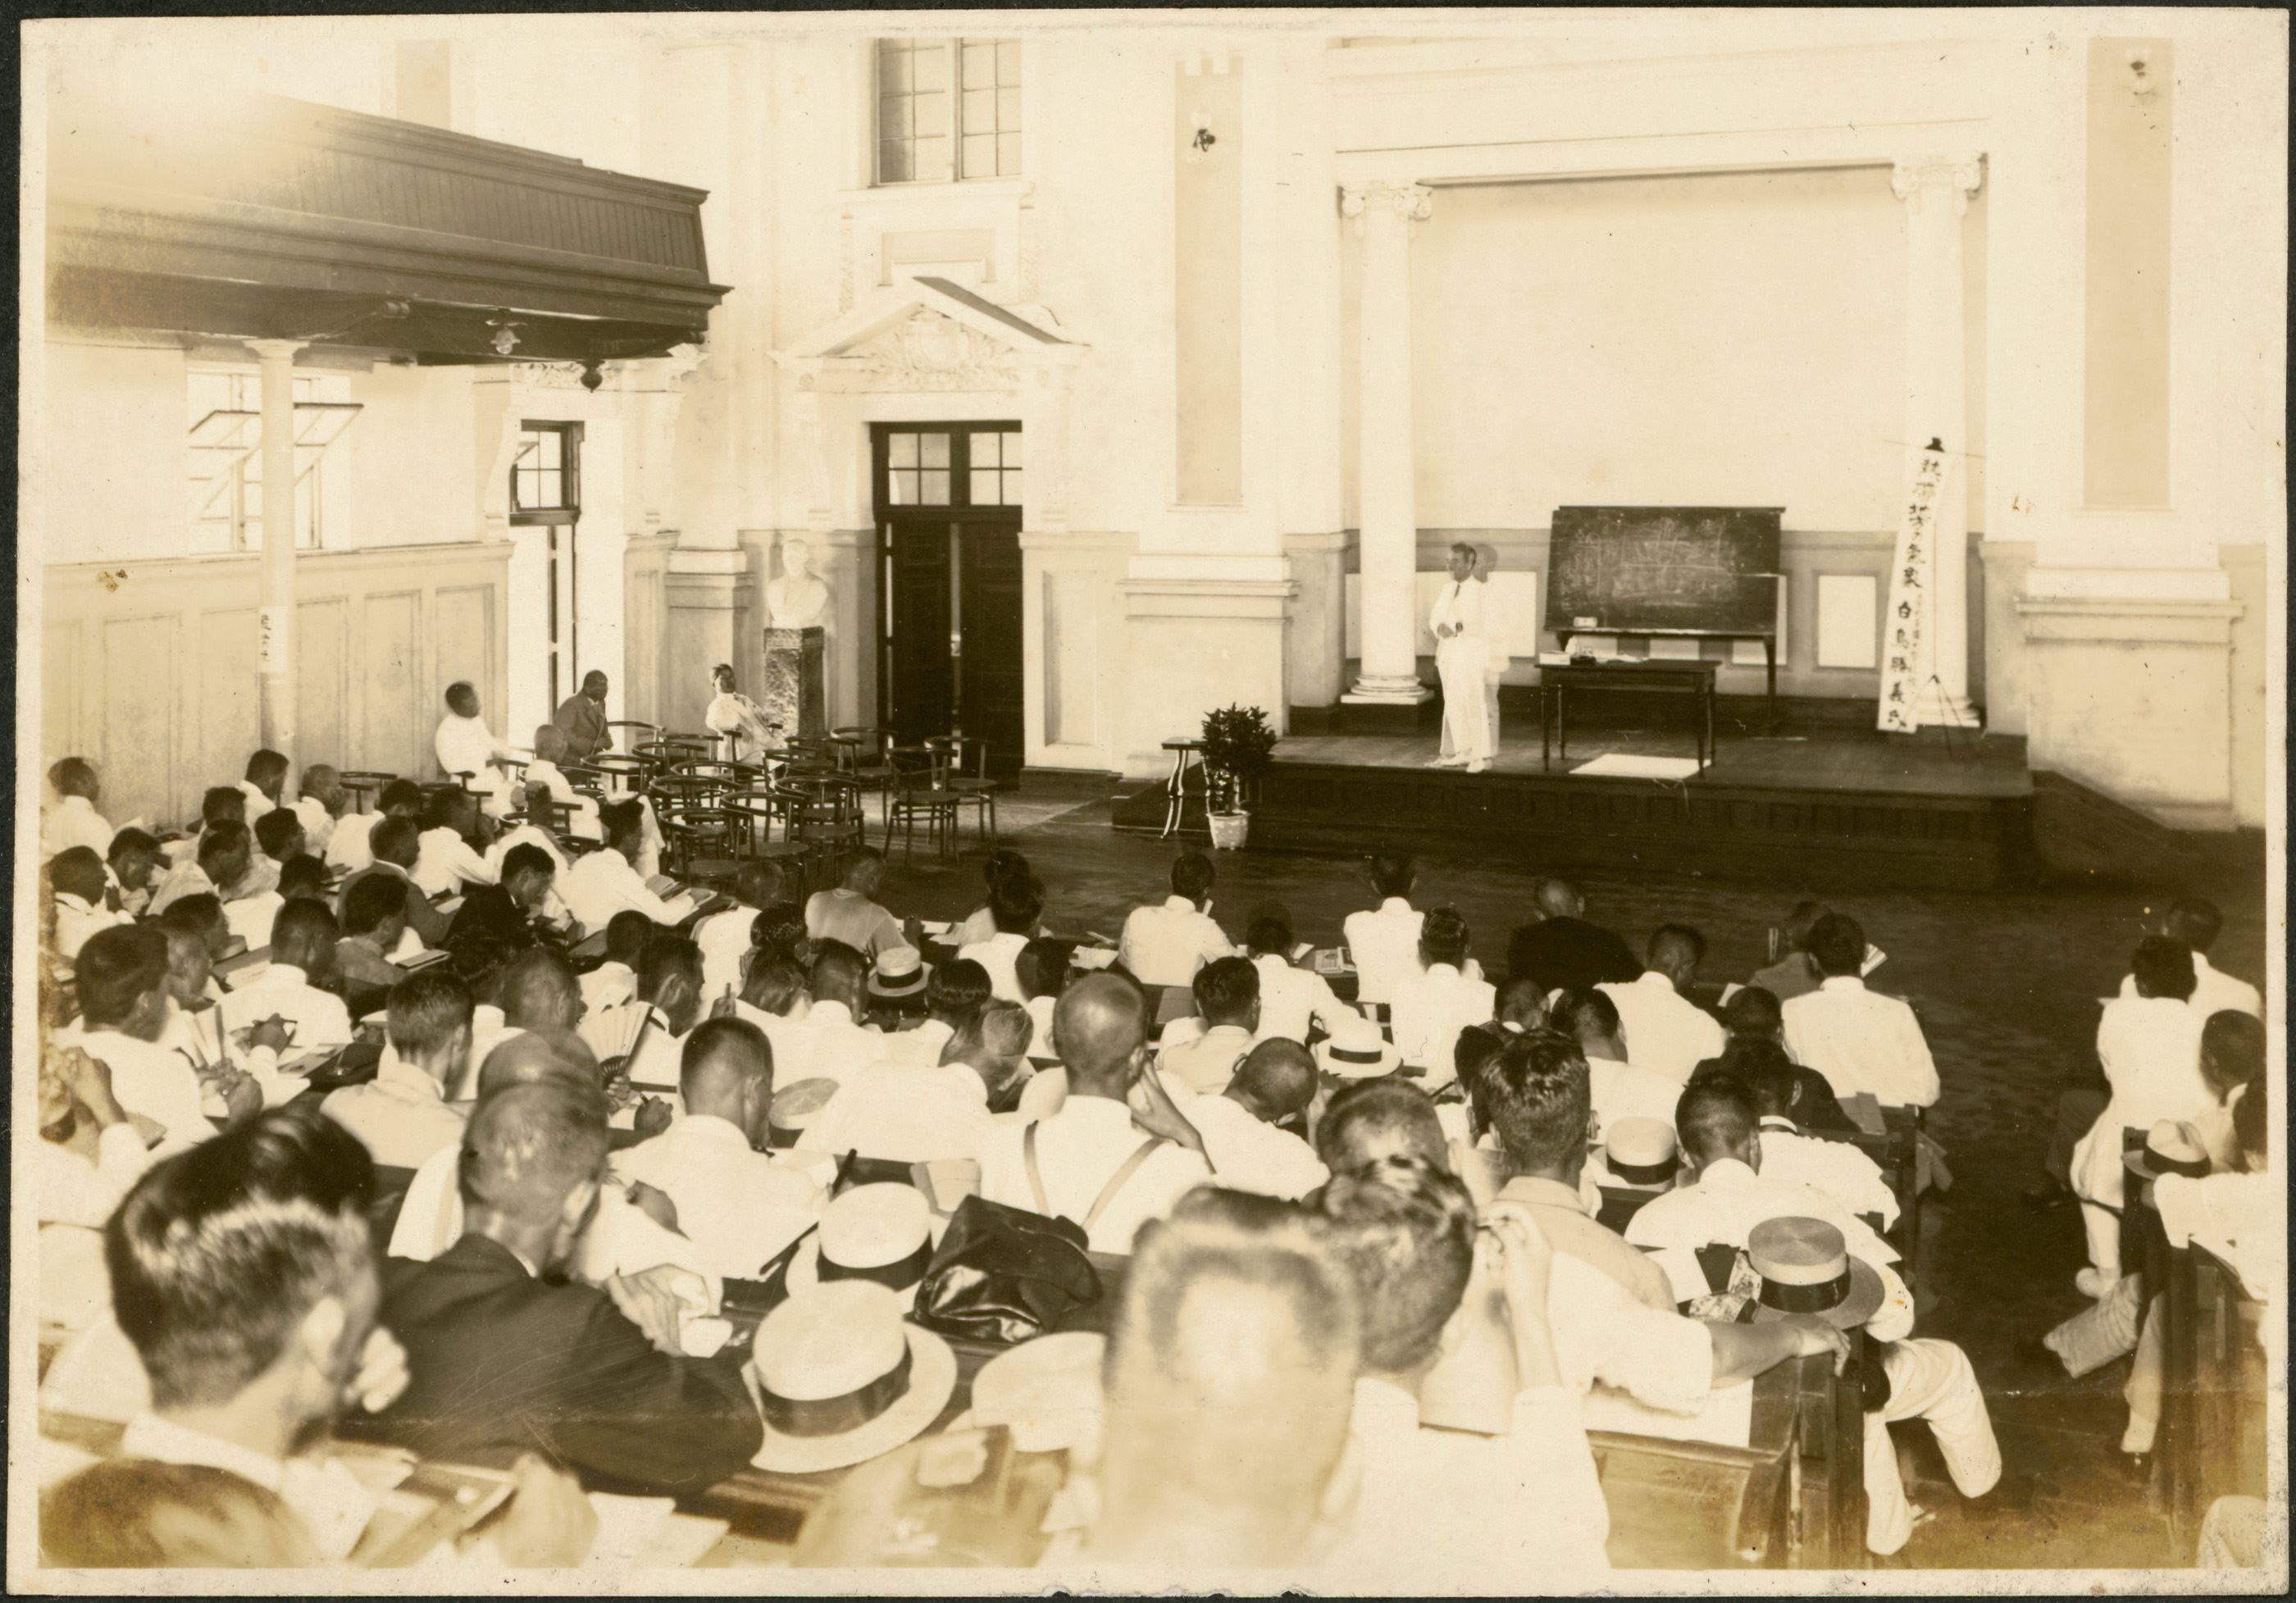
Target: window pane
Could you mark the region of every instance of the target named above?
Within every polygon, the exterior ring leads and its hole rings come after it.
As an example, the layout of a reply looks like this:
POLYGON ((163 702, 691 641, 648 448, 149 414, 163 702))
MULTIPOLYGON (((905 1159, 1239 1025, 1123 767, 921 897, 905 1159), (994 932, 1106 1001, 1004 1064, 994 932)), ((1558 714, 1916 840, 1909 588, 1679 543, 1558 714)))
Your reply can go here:
POLYGON ((997 471, 975 469, 970 474, 969 494, 971 503, 974 505, 1001 504, 997 471))
POLYGON ((1020 92, 1017 88, 999 89, 996 93, 996 127, 1006 132, 1016 131, 1020 126, 1020 92))
POLYGON ((944 432, 930 432, 921 436, 922 465, 928 468, 944 468, 949 465, 950 436, 944 432))
POLYGON ((996 71, 995 46, 990 44, 967 42, 963 48, 963 86, 967 89, 995 87, 996 71))
POLYGON ((262 512, 262 487, 259 482, 251 478, 244 484, 242 500, 243 514, 251 527, 258 525, 262 512))
POLYGON ((988 431, 972 432, 970 443, 971 462, 975 469, 997 467, 1000 462, 999 450, 1000 434, 988 431))
POLYGON ((193 524, 190 548, 193 554, 219 554, 230 552, 233 548, 230 519, 226 517, 196 519, 193 524))
POLYGON ((948 47, 946 44, 934 43, 914 46, 913 53, 914 86, 919 90, 943 90, 948 86, 948 47))
POLYGON ((946 505, 950 503, 951 490, 950 473, 946 470, 927 470, 922 473, 918 500, 920 504, 933 505, 946 505))
POLYGON ((914 145, 912 177, 919 183, 947 182, 951 176, 950 141, 945 137, 919 138, 914 145))
POLYGON ((904 143, 893 142, 881 144, 879 151, 879 183, 908 183, 914 179, 910 147, 904 143))
POLYGON ((893 505, 910 505, 917 503, 917 473, 912 470, 896 470, 889 474, 889 498, 893 505))
POLYGON ((1002 503, 1008 505, 1022 505, 1021 474, 1018 470, 1006 469, 1002 475, 1003 486, 1002 503))
POLYGON ((962 109, 964 134, 969 136, 978 134, 993 134, 996 129, 996 92, 992 89, 969 90, 964 94, 962 109))
POLYGON ((996 176, 996 136, 992 135, 966 137, 963 142, 963 176, 966 178, 992 177, 996 176))
POLYGON ((888 95, 880 98, 878 128, 881 143, 905 140, 914 132, 912 122, 914 98, 907 95, 888 95))
POLYGON ((1021 431, 1013 430, 1001 433, 1001 461, 1007 469, 1019 467, 1022 462, 1022 435, 1021 431))
POLYGON ((1016 132, 999 135, 997 142, 997 171, 1000 176, 1019 176, 1021 172, 1021 151, 1020 136, 1016 132))
POLYGON ((996 81, 1001 86, 1017 86, 1021 82, 1021 45, 1018 40, 999 42, 996 46, 996 81))
POLYGON ((879 46, 879 86, 882 93, 902 91, 910 87, 912 71, 912 49, 906 43, 881 40, 879 46))
POLYGON ((518 443, 513 466, 514 471, 529 470, 536 465, 539 449, 538 438, 531 434, 522 434, 518 443))
POLYGON ((918 460, 918 436, 914 433, 895 432, 889 436, 889 464, 894 467, 915 467, 918 460))
POLYGON ((921 93, 910 98, 914 110, 912 126, 906 130, 921 137, 942 137, 948 135, 949 95, 945 93, 921 93))
POLYGON ((537 437, 539 446, 539 465, 545 469, 556 469, 562 465, 563 437, 555 429, 538 431, 537 437))
POLYGON ((559 470, 551 469, 543 470, 537 477, 537 507, 556 508, 564 505, 563 476, 559 470))

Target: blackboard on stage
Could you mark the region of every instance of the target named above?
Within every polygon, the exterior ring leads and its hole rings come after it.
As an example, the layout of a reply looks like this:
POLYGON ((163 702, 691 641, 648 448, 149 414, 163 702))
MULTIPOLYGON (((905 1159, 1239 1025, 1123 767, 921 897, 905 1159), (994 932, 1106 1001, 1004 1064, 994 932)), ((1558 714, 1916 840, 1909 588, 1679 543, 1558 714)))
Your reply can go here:
POLYGON ((1770 639, 1775 637, 1782 508, 1726 507, 1575 506, 1556 508, 1552 519, 1547 577, 1546 627, 1562 637, 1576 634, 1710 635, 1770 639))

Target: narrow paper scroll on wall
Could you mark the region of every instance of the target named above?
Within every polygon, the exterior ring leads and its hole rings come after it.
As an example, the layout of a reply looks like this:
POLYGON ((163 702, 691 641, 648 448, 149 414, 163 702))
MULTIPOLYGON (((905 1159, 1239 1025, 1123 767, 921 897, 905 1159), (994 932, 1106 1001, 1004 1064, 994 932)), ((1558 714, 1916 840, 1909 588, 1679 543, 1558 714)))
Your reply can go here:
POLYGON ((1934 438, 1911 459, 1908 481, 1888 586, 1888 605, 1884 617, 1877 726, 1884 732, 1911 732, 1919 727, 1919 692, 1931 677, 1931 614, 1934 577, 1935 511, 1948 463, 1942 441, 1934 438))
POLYGON ((287 609, 283 606, 261 606, 258 610, 258 667, 259 675, 281 675, 289 671, 286 636, 287 609))

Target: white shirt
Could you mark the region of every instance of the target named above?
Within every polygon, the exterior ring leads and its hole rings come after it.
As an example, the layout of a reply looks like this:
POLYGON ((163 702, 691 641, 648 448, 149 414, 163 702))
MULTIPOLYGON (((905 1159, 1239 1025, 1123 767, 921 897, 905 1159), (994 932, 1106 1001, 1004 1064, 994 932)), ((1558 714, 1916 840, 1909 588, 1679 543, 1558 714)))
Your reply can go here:
POLYGON ((101 930, 132 922, 132 915, 97 904, 93 906, 79 896, 68 893, 57 893, 53 898, 55 909, 55 953, 65 963, 71 963, 89 937, 101 930))
POLYGON ((250 951, 260 950, 270 945, 275 918, 285 899, 276 889, 225 903, 223 912, 231 933, 242 940, 250 951))
POLYGON ((2112 1112, 2119 1125, 2143 1130, 2161 1120, 2193 1120, 2212 1109, 2218 1102, 2199 1070, 2200 1044, 2206 1017, 2185 1002, 2172 998, 2115 998, 2103 1010, 2095 1049, 2112 1092, 2112 1112))
POLYGON ((1629 1059, 1638 1067, 1685 1085, 1699 1062, 1721 1055, 1727 1040, 1725 1030, 1714 1018, 1677 993, 1669 977, 1652 969, 1631 983, 1604 983, 1595 987, 1611 1000, 1618 1011, 1629 1059))
POLYGON ((455 829, 442 826, 420 832, 418 856, 412 877, 418 888, 434 899, 455 893, 464 883, 492 884, 496 877, 484 860, 455 829))
POLYGON ((110 1029, 85 1031, 76 1026, 56 1033, 52 1039, 56 1046, 77 1046, 110 1069, 114 1097, 125 1111, 152 1119, 166 1131, 160 1157, 209 1139, 217 1133, 203 1110, 203 1089, 196 1072, 186 1058, 156 1043, 144 1042, 110 1029))
POLYGON ((1691 1414, 1703 1408, 1713 1384, 1712 1341, 1703 1322, 1645 1306, 1603 1269, 1571 1255, 1557 1252, 1552 1259, 1548 1310, 1558 1367, 1567 1386, 1582 1397, 1598 1382, 1626 1393, 1646 1406, 1672 1413, 1691 1414))
POLYGON ((505 782, 503 771, 494 765, 496 758, 512 755, 492 733, 482 717, 465 717, 450 712, 443 717, 434 735, 434 751, 442 772, 449 777, 466 771, 475 774, 477 785, 499 787, 505 782))
POLYGON ((1364 1003, 1389 1003, 1400 983, 1422 972, 1419 946, 1424 916, 1403 897, 1386 897, 1378 909, 1350 913, 1343 922, 1343 936, 1358 977, 1358 1000, 1364 1003))
POLYGON ((257 822, 281 805, 250 781, 242 780, 236 786, 245 798, 245 820, 251 831, 257 822))
POLYGON ((2256 1173, 2224 1172, 2198 1178, 2167 1174, 2152 1182, 2155 1206, 2169 1246, 2177 1249, 2195 1241, 2226 1260, 2240 1278, 2250 1295, 2272 1305, 2263 1322, 2267 1329, 2277 1322, 2280 1302, 2280 1272, 2273 1250, 2286 1206, 2285 1182, 2278 1175, 2268 1170, 2256 1173))
POLYGON ((324 850, 336 826, 336 819, 324 804, 307 795, 287 804, 296 814, 305 830, 307 851, 324 850))
POLYGON ((1839 1098, 1869 1092, 1883 1105, 1925 1107, 1937 1101, 1940 1081, 1916 1017, 1905 1002, 1868 991, 1861 977, 1827 977, 1816 990, 1783 1003, 1784 1044, 1795 1062, 1819 1069, 1839 1098))
POLYGON ((1127 919, 1119 941, 1119 960, 1143 985, 1187 986, 1204 963, 1234 954, 1234 949, 1214 920, 1186 898, 1174 894, 1159 905, 1136 907, 1127 919))
POLYGON ((1454 636, 1437 635, 1439 651, 1454 638, 1475 642, 1479 650, 1484 638, 1484 599, 1488 584, 1478 577, 1463 581, 1454 579, 1444 584, 1430 610, 1430 631, 1432 634, 1440 625, 1455 626, 1459 633, 1454 636))
POLYGON ((571 865, 560 888, 567 906, 586 928, 603 930, 616 913, 631 908, 643 912, 659 924, 676 925, 693 911, 693 898, 684 892, 667 901, 652 891, 619 849, 606 847, 582 856, 571 865))
POLYGON ((556 764, 537 757, 526 764, 523 777, 526 784, 543 783, 554 801, 570 807, 569 822, 571 831, 586 838, 602 838, 597 800, 577 791, 556 764))
POLYGON ((864 1157, 906 1163, 978 1157, 992 1129, 986 1086, 977 1071, 963 1064, 925 1067, 878 1064, 850 1074, 795 1144, 798 1150, 837 1153, 857 1149, 864 1157))
POLYGON ((1260 976, 1260 1019, 1255 1040, 1283 1038, 1306 1043, 1311 1024, 1320 1024, 1329 1035, 1334 1019, 1342 1015, 1359 1017, 1338 999, 1323 976, 1311 969, 1295 967, 1279 953, 1265 953, 1251 959, 1260 976))
POLYGON ((967 916, 952 932, 949 938, 960 946, 987 940, 997 933, 993 910, 985 904, 967 916))
MULTIPOLYGON (((1057 1113, 1037 1124, 1037 1153, 1048 1206, 1040 1210, 1023 1160, 1025 1125, 1018 1123, 996 1125, 981 1150, 981 1195, 989 1201, 1069 1218, 1080 1224, 1113 1174, 1150 1137, 1133 1124, 1129 1108, 1122 1102, 1098 1096, 1070 1096, 1057 1113)), ((1087 1233, 1092 1251, 1128 1255, 1140 1226, 1164 1216, 1185 1192, 1212 1179, 1209 1167, 1198 1155, 1167 1141, 1157 1148, 1111 1198, 1087 1233)))
POLYGON ((1850 1141, 1829 1140, 1804 1134, 1790 1121, 1765 1116, 1760 1127, 1764 1177, 1807 1185, 1830 1196, 1854 1214, 1879 1215, 1884 1231, 1895 1227, 1901 1206, 1880 1168, 1864 1150, 1850 1141))
POLYGON ((1622 1118, 1652 1118, 1672 1129, 1683 1088, 1679 1084, 1633 1064, 1588 1056, 1590 1103, 1597 1125, 1596 1140, 1602 1140, 1600 1133, 1622 1118))
POLYGON ((439 1151, 459 1147, 465 1132, 466 1116, 447 1104, 439 1084, 422 1067, 397 1061, 379 1067, 376 1078, 368 1084, 340 1088, 326 1096, 321 1110, 361 1141, 377 1165, 415 1169, 439 1151))
POLYGON ((220 1005, 226 1029, 236 1033, 275 1014, 295 1026, 291 1043, 291 1054, 348 1045, 353 1038, 351 1023, 341 998, 308 985, 301 968, 275 961, 227 994, 220 1005))
MULTIPOLYGON (((889 1038, 877 1030, 856 1023, 845 1003, 832 1001, 814 1001, 794 1033, 800 1045, 796 1054, 804 1065, 803 1075, 786 1076, 777 1069, 775 1085, 793 1084, 799 1077, 824 1077, 842 1083, 848 1076, 884 1060, 889 1038)), ((780 1043, 769 1030, 769 1040, 774 1040, 777 1066, 780 1061, 780 1043)))
POLYGON ((1607 1571, 1608 1511, 1580 1417, 1580 1396, 1569 1386, 1527 1387, 1513 1398, 1509 1433, 1498 1436, 1423 1427, 1417 1398, 1384 1380, 1366 1377, 1357 1381, 1349 1452, 1361 1476, 1349 1528, 1321 1557, 1321 1568, 1380 1592, 1412 1591, 1405 1566, 1423 1566, 1428 1555, 1441 1554, 1447 1580, 1496 1596, 1519 1591, 1525 1576, 1538 1575, 1540 1591, 1570 1591, 1602 1583, 1594 1578, 1607 1571))
POLYGON ((1463 1029, 1491 1021, 1495 1012, 1495 987, 1487 981, 1468 978, 1450 964, 1436 964, 1398 984, 1390 1003, 1392 1037, 1404 1064, 1425 1067, 1428 1072, 1421 1084, 1431 1092, 1456 1080, 1456 1044, 1463 1029))
MULTIPOLYGON (((496 837, 481 860, 484 874, 472 877, 477 883, 499 883, 504 862, 512 850, 521 845, 532 845, 542 850, 551 862, 554 876, 553 897, 555 896, 555 878, 563 876, 570 864, 554 837, 532 823, 522 822, 496 837)), ((421 880, 423 861, 419 852, 416 871, 417 881, 421 880)), ((457 835, 456 841, 467 853, 471 849, 457 835)), ((462 860, 457 857, 451 860, 460 866, 462 860)))
POLYGON ((683 1051, 686 1036, 671 1033, 666 1015, 659 1009, 633 996, 627 1003, 584 1017, 578 1026, 578 1035, 590 1046, 601 1063, 636 1051, 626 1069, 632 1085, 657 1091, 676 1092, 681 1081, 683 1051))
MULTIPOLYGON (((2204 1020, 2219 1010, 2232 1010, 2263 1018, 2260 991, 2247 982, 2212 968, 2205 953, 2195 952, 2191 954, 2196 985, 2188 1004, 2204 1020)), ((2134 974, 2124 977, 2120 995, 2132 1000, 2137 996, 2134 974)))
POLYGON ((610 959, 594 969, 578 977, 578 984, 585 1005, 586 1018, 627 1002, 636 994, 635 974, 630 966, 610 959))
POLYGON ((275 1494, 301 1524, 318 1556, 331 1562, 341 1562, 354 1548, 380 1506, 380 1499, 338 1460, 299 1456, 283 1461, 160 1417, 146 1410, 129 1421, 119 1444, 120 1455, 174 1464, 213 1468, 238 1476, 275 1494))
POLYGON ((115 833, 113 826, 96 811, 92 802, 83 796, 63 797, 58 806, 43 812, 40 850, 44 861, 74 846, 87 846, 102 857, 107 855, 115 833))
POLYGON ((978 961, 990 977, 993 997, 1019 1004, 1026 1001, 1016 972, 1017 958, 1029 940, 1024 934, 999 932, 984 940, 966 944, 958 950, 958 960, 978 961))
POLYGON ((1031 1059, 1052 1059, 1055 1055, 1053 1041, 1053 1027, 1058 1002, 1057 994, 1029 998, 1025 1006, 1034 1027, 1027 1054, 1031 1059))
POLYGON ((1210 1027, 1191 1036, 1176 1034, 1159 1048, 1158 1067, 1168 1084, 1176 1083, 1199 1096, 1216 1096, 1226 1089, 1242 1057, 1250 1050, 1256 1037, 1240 1026, 1222 1025, 1210 1027))
POLYGON ((133 1125, 124 1122, 106 1127, 98 1134, 94 1161, 66 1146, 42 1138, 18 1148, 20 1154, 29 1149, 32 1189, 41 1228, 37 1246, 39 1273, 37 1313, 42 1322, 85 1330, 110 1309, 110 1284, 101 1231, 110 1215, 148 1166, 152 1157, 133 1125))
POLYGON ((1293 1201, 1323 1186, 1330 1175, 1306 1141, 1255 1116, 1250 1110, 1223 1094, 1175 1099, 1180 1109, 1202 1137, 1217 1185, 1293 1201))
POLYGON ((751 948, 752 929, 759 911, 754 908, 741 907, 710 915, 696 923, 692 935, 701 951, 703 967, 703 996, 713 1000, 730 992, 738 995, 744 980, 743 965, 751 948))
POLYGON ((157 918, 176 902, 193 895, 213 894, 221 898, 221 892, 196 861, 187 860, 170 869, 155 880, 145 914, 146 918, 157 918))
POLYGON ((951 1026, 941 1020, 929 1018, 909 1029, 883 1034, 881 1059, 888 1065, 933 1068, 941 1065, 942 1053, 955 1032, 951 1026))
POLYGON ((372 832, 383 817, 380 813, 347 814, 335 822, 324 848, 324 860, 329 865, 353 872, 363 871, 373 865, 372 832))
POLYGON ((1794 1217, 1816 1218, 1842 1231, 1847 1251, 1876 1271, 1884 1288, 1884 1303, 1865 1327, 1877 1341, 1895 1341, 1911 1333, 1915 1316, 1910 1294, 1893 1267, 1898 1254, 1843 1205, 1816 1189, 1762 1174, 1735 1159, 1719 1159, 1707 1165, 1695 1184, 1657 1195, 1636 1212, 1625 1231, 1629 1243, 1651 1248, 1695 1248, 1714 1243, 1743 1248, 1753 1228, 1770 1220, 1794 1217))
POLYGON ((665 1192, 677 1209, 679 1230, 697 1245, 719 1276, 754 1279, 764 1265, 818 1220, 825 1200, 823 1190, 807 1173, 751 1149, 742 1130, 720 1117, 690 1115, 668 1130, 613 1156, 611 1172, 625 1182, 642 1182, 665 1192))

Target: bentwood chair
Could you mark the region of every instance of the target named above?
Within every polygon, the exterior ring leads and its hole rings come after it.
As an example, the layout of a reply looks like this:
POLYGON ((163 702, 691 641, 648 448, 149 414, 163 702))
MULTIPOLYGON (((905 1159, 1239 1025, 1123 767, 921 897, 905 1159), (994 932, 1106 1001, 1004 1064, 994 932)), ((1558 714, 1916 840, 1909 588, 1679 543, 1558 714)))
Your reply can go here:
POLYGON ((603 726, 620 751, 629 752, 638 744, 658 739, 661 732, 661 726, 652 723, 630 720, 608 721, 603 726))
POLYGON ((725 808, 738 820, 735 838, 736 857, 742 860, 773 862, 783 870, 785 888, 803 896, 817 887, 816 882, 816 851, 807 842, 791 838, 791 811, 805 805, 807 797, 770 784, 761 784, 730 793, 724 800, 725 808), (783 838, 774 839, 775 823, 781 823, 783 838))
POLYGON ((905 857, 913 857, 916 830, 922 824, 929 842, 941 856, 955 856, 958 799, 947 787, 947 764, 944 754, 928 746, 894 748, 888 755, 896 777, 894 789, 888 793, 884 811, 886 851, 890 852, 896 827, 903 831, 905 857))
POLYGON ((813 849, 815 864, 827 884, 837 884, 851 855, 866 841, 858 789, 844 776, 804 776, 788 781, 785 785, 792 798, 787 817, 788 837, 813 849))
POLYGON ((398 778, 398 774, 381 771, 347 770, 339 773, 338 777, 348 797, 347 810, 352 813, 364 814, 373 811, 373 803, 383 789, 398 778))
POLYGON ((850 776, 865 795, 873 794, 880 798, 881 818, 899 777, 889 757, 890 733, 873 726, 849 726, 832 730, 828 737, 838 751, 840 767, 850 776))
POLYGON ((993 851, 997 843, 996 806, 999 784, 988 776, 988 743, 980 737, 955 734, 928 738, 922 745, 943 755, 947 771, 942 784, 956 797, 960 808, 971 808, 975 814, 980 839, 987 849, 993 851), (968 756, 972 759, 972 773, 966 773, 968 756))

